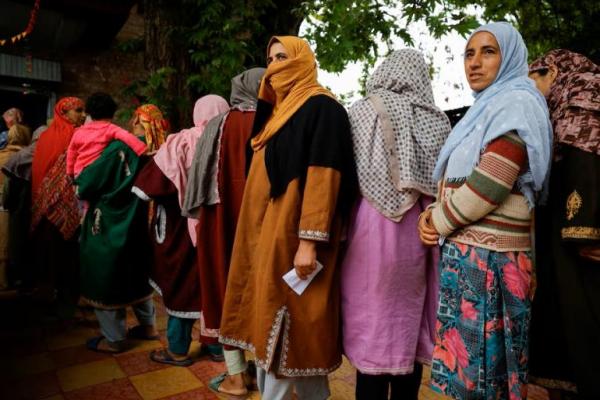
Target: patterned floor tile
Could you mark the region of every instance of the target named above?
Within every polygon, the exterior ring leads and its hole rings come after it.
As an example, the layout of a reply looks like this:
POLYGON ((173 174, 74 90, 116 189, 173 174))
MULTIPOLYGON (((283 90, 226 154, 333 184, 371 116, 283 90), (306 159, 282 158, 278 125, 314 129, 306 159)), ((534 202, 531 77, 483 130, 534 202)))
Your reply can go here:
POLYGON ((204 386, 188 369, 179 367, 168 368, 130 377, 131 381, 144 400, 153 400, 175 395, 176 394, 193 390, 204 386))
POLYGON ((55 369, 55 365, 49 353, 45 352, 37 354, 16 358, 9 359, 2 363, 0 367, 1 373, 10 379, 51 371, 55 369))
POLYGON ((140 400, 142 399, 134 387, 128 379, 124 378, 125 379, 119 379, 109 382, 87 387, 69 392, 65 393, 65 399, 68 400, 117 400, 140 400))
POLYGON ((163 398, 160 400, 218 400, 219 398, 209 389, 205 387, 186 392, 163 398))
POLYGON ((49 336, 46 340, 47 346, 50 351, 58 350, 70 347, 80 346, 85 344, 87 339, 97 335, 96 331, 90 328, 84 327, 76 327, 63 333, 49 336))
POLYGON ((31 334, 23 333, 25 334, 19 333, 3 336, 0 339, 0 352, 8 357, 14 356, 18 357, 36 354, 45 352, 47 349, 46 343, 42 334, 31 334))
POLYGON ((48 397, 47 397, 41 400, 65 400, 65 398, 60 394, 52 396, 48 397))
POLYGON ((198 358, 199 356, 199 354, 202 348, 202 344, 200 342, 196 341, 192 341, 189 348, 188 355, 193 358, 198 358))
POLYGON ((346 382, 339 379, 330 379, 329 383, 330 387, 331 395, 330 400, 339 400, 354 399, 354 385, 350 385, 346 382))
POLYGON ((120 354, 120 355, 124 355, 139 352, 148 352, 151 350, 163 347, 162 341, 158 340, 130 340, 129 343, 130 346, 127 351, 120 354))
POLYGON ((125 376, 114 358, 108 358, 103 360, 73 366, 58 370, 57 375, 62 388, 66 392, 110 381, 114 379, 124 378, 125 376))
POLYGON ((203 382, 207 383, 214 377, 226 371, 226 367, 224 363, 218 363, 210 361, 207 359, 203 359, 195 362, 192 366, 188 367, 191 372, 203 382))
POLYGON ((56 366, 57 369, 63 368, 78 364, 82 364, 112 357, 108 354, 100 353, 88 350, 84 345, 78 345, 80 346, 70 347, 51 352, 50 351, 50 356, 56 366))
POLYGON ((169 366, 167 365, 152 361, 149 356, 150 352, 133 352, 131 353, 126 353, 115 356, 115 358, 121 368, 127 376, 132 376, 166 368, 169 366))
POLYGON ((31 355, 46 352, 48 348, 45 341, 41 340, 37 341, 38 340, 25 343, 17 343, 13 341, 8 341, 10 344, 10 346, 0 348, 0 353, 5 355, 8 357, 19 357, 31 355))
POLYGON ((62 393, 59 382, 54 372, 47 372, 41 374, 31 375, 0 385, 0 399, 33 399, 42 399, 62 393))
MULTIPOLYGON (((197 339, 200 330, 197 323, 193 330, 194 340, 191 344, 189 354, 196 362, 188 368, 172 367, 152 362, 149 358, 149 351, 167 344, 165 328, 168 316, 158 298, 157 311, 157 326, 162 335, 161 339, 156 341, 133 341, 130 351, 113 356, 85 350, 85 340, 99 333, 93 312, 89 311, 89 320, 65 323, 47 324, 30 323, 16 329, 0 329, 0 354, 6 355, 11 362, 0 361, 0 399, 15 400, 27 399, 38 400, 188 400, 228 400, 227 396, 216 395, 208 389, 209 379, 227 370, 225 364, 212 362, 206 357, 199 358, 201 346, 197 339)), ((354 400, 355 370, 345 359, 342 365, 330 378, 331 400, 354 400)), ((446 398, 429 389, 429 369, 425 367, 419 400, 441 400, 446 398)), ((128 310, 129 327, 137 324, 132 312, 128 310)), ((250 392, 247 399, 260 400, 259 392, 250 392)), ((247 359, 252 359, 252 354, 246 353, 247 359)))
POLYGON ((338 379, 352 386, 354 386, 356 379, 356 371, 344 356, 342 364, 331 376, 332 379, 338 379))

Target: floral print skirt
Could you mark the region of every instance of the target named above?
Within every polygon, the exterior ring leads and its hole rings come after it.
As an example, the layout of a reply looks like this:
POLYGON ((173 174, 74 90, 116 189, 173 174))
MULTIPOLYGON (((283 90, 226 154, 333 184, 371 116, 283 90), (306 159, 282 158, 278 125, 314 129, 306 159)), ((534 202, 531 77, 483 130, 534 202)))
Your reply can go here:
POLYGON ((433 356, 431 376, 431 385, 434 390, 457 399, 526 399, 527 389, 528 337, 531 310, 530 289, 532 270, 531 253, 527 251, 509 252, 498 252, 468 245, 447 242, 443 245, 440 267, 440 294, 436 325, 436 341, 433 356))

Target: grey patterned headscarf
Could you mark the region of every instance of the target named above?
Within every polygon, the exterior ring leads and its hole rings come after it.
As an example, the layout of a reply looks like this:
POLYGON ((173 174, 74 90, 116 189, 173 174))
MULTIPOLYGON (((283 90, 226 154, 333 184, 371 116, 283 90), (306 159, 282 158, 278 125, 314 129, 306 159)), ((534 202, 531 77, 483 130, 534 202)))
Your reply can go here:
POLYGON ((440 150, 452 127, 446 115, 435 105, 427 66, 422 53, 412 49, 404 49, 391 53, 375 71, 367 83, 367 97, 353 104, 349 113, 352 130, 353 145, 361 194, 375 208, 390 220, 400 221, 402 217, 415 203, 421 194, 436 196, 436 184, 431 177, 440 150))

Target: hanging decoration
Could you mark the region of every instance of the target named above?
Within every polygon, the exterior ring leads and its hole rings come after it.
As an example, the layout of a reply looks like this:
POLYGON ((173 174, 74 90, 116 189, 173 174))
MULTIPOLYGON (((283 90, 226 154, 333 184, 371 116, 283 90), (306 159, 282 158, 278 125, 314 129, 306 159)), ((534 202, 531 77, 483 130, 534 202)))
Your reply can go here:
POLYGON ((18 34, 13 36, 9 39, 0 39, 0 46, 4 46, 6 44, 14 44, 19 41, 22 40, 32 33, 37 19, 37 14, 39 10, 41 0, 36 0, 30 14, 30 18, 27 26, 24 31, 18 34))

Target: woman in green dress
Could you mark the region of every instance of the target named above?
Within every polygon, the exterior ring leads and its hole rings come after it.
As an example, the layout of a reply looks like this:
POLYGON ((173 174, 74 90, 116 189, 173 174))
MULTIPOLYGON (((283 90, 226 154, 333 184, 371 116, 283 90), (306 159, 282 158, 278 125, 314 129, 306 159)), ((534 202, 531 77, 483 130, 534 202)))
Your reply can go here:
MULTIPOLYGON (((94 307, 102 335, 87 340, 87 348, 94 351, 115 353, 124 351, 127 337, 141 339, 158 339, 155 327, 155 315, 151 288, 148 283, 148 273, 151 261, 147 231, 147 206, 131 192, 135 178, 142 165, 140 158, 123 142, 116 140, 109 144, 100 157, 80 173, 75 181, 79 199, 89 202, 89 208, 83 220, 80 242, 81 290, 83 300, 94 307), (126 308, 131 305, 140 324, 126 332, 126 308)), ((116 104, 97 113, 88 106, 87 110, 94 120, 111 119, 116 109, 116 104)))

